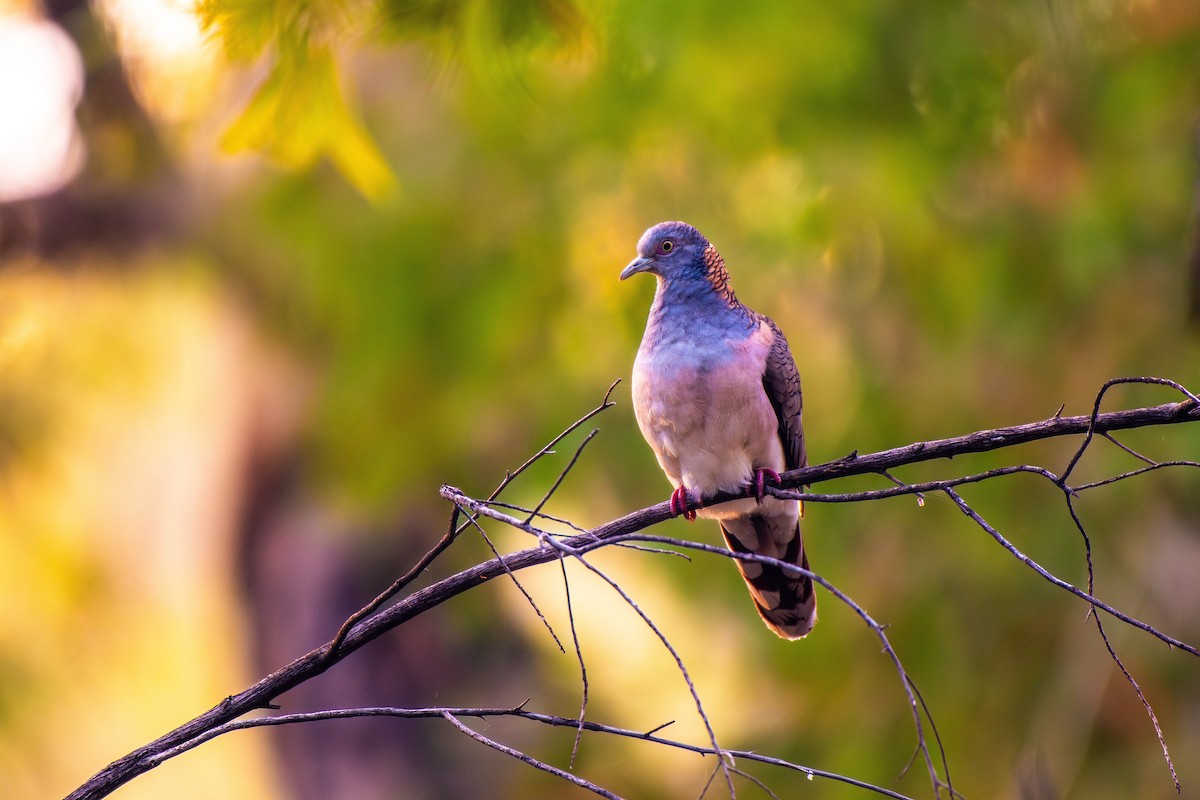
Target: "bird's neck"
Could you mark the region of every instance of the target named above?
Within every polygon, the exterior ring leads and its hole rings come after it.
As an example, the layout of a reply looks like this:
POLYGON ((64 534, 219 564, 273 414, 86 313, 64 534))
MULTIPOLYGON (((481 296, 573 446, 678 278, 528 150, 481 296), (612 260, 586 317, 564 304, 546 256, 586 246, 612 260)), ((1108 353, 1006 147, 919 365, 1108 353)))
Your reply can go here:
POLYGON ((704 273, 679 274, 666 278, 660 277, 650 313, 649 330, 668 325, 683 334, 702 335, 710 328, 716 330, 753 329, 755 315, 738 301, 729 285, 723 263, 718 263, 719 271, 710 270, 704 273))
POLYGON ((725 301, 730 307, 741 307, 729 283, 729 276, 723 258, 712 245, 708 245, 703 254, 703 260, 705 269, 704 276, 712 288, 713 292, 725 301))

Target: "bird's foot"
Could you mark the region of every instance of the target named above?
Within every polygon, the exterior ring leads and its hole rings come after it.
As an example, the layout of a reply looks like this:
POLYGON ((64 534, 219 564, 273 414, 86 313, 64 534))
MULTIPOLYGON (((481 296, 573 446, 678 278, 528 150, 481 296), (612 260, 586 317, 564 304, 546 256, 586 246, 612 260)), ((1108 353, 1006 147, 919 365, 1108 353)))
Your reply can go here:
POLYGON ((755 492, 756 498, 760 503, 766 495, 766 486, 768 482, 777 487, 780 485, 781 481, 779 474, 773 470, 768 468, 756 470, 753 485, 755 492))
MULTIPOLYGON (((670 510, 673 516, 681 515, 690 522, 695 520, 697 516, 696 510, 689 508, 690 498, 687 489, 681 485, 675 489, 670 498, 670 510)), ((702 506, 701 502, 697 501, 695 505, 697 509, 702 506)))

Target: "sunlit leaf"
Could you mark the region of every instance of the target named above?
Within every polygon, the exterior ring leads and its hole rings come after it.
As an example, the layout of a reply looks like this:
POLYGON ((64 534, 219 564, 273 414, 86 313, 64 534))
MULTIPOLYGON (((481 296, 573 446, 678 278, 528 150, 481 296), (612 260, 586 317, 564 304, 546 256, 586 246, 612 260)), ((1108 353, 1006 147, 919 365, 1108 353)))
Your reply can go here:
POLYGON ((272 0, 200 0, 196 6, 196 13, 201 22, 203 29, 220 40, 227 56, 235 60, 249 60, 258 56, 270 45, 277 29, 277 4, 272 0))
POLYGON ((281 58, 240 117, 226 131, 221 143, 226 152, 258 151, 287 167, 301 169, 309 167, 321 156, 326 156, 358 191, 372 200, 379 200, 394 192, 398 186, 389 166, 340 89, 336 62, 326 49, 314 49, 301 54, 281 58))

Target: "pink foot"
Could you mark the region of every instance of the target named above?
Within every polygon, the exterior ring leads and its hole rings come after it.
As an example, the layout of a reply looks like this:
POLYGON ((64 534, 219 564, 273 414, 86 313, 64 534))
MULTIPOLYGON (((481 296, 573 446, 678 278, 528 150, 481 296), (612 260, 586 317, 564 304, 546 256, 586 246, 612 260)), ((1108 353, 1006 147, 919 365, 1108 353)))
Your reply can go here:
MULTIPOLYGON (((670 508, 672 515, 677 516, 682 514, 687 521, 694 521, 697 516, 696 511, 688 508, 690 500, 687 490, 683 485, 674 490, 670 499, 670 508)), ((700 507, 699 502, 696 507, 700 507)))
POLYGON ((766 494, 766 484, 768 481, 774 485, 779 487, 781 480, 779 474, 770 468, 765 469, 760 469, 755 471, 755 477, 754 486, 757 500, 761 502, 766 494))

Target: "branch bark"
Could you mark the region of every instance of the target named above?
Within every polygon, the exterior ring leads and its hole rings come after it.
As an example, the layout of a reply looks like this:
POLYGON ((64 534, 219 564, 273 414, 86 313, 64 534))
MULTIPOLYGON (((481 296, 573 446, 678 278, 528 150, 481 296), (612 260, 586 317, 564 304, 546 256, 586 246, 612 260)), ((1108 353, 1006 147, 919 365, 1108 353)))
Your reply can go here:
MULTIPOLYGON (((513 717, 553 727, 571 728, 642 741, 704 756, 723 756, 780 767, 811 777, 818 777, 867 790, 875 794, 895 800, 912 800, 908 796, 887 788, 845 776, 752 751, 740 750, 718 750, 656 735, 665 725, 650 731, 637 731, 601 723, 526 710, 523 704, 515 707, 497 708, 463 708, 427 707, 414 709, 393 707, 362 707, 276 715, 227 723, 188 743, 181 752, 227 733, 255 728, 367 717, 387 717, 413 719, 445 718, 446 714, 461 718, 513 717)), ((162 761, 178 753, 163 753, 162 761)))
MULTIPOLYGON (((68 800, 97 800, 162 762, 162 755, 252 711, 271 707, 272 700, 295 686, 314 677, 369 642, 409 620, 495 578, 560 558, 562 547, 589 549, 640 531, 672 517, 667 501, 639 510, 551 546, 544 544, 484 562, 410 594, 393 606, 360 620, 329 643, 313 650, 163 736, 111 763, 68 796, 68 800)), ((841 459, 784 473, 781 477, 781 489, 796 488, 857 475, 881 474, 909 464, 995 450, 1044 439, 1073 435, 1091 436, 1119 430, 1200 421, 1200 400, 1174 382, 1157 379, 1117 379, 1100 390, 1092 414, 1066 417, 1058 415, 1037 422, 979 431, 961 436, 922 442, 865 455, 853 453, 841 459), (1104 413, 1098 411, 1104 392, 1115 383, 1130 381, 1170 385, 1187 397, 1182 402, 1104 413)), ((470 508, 471 499, 454 487, 443 486, 440 494, 459 508, 470 508)), ((708 506, 747 495, 742 493, 729 493, 706 499, 708 506)), ((527 522, 516 520, 517 526, 539 536, 545 536, 527 522)))

